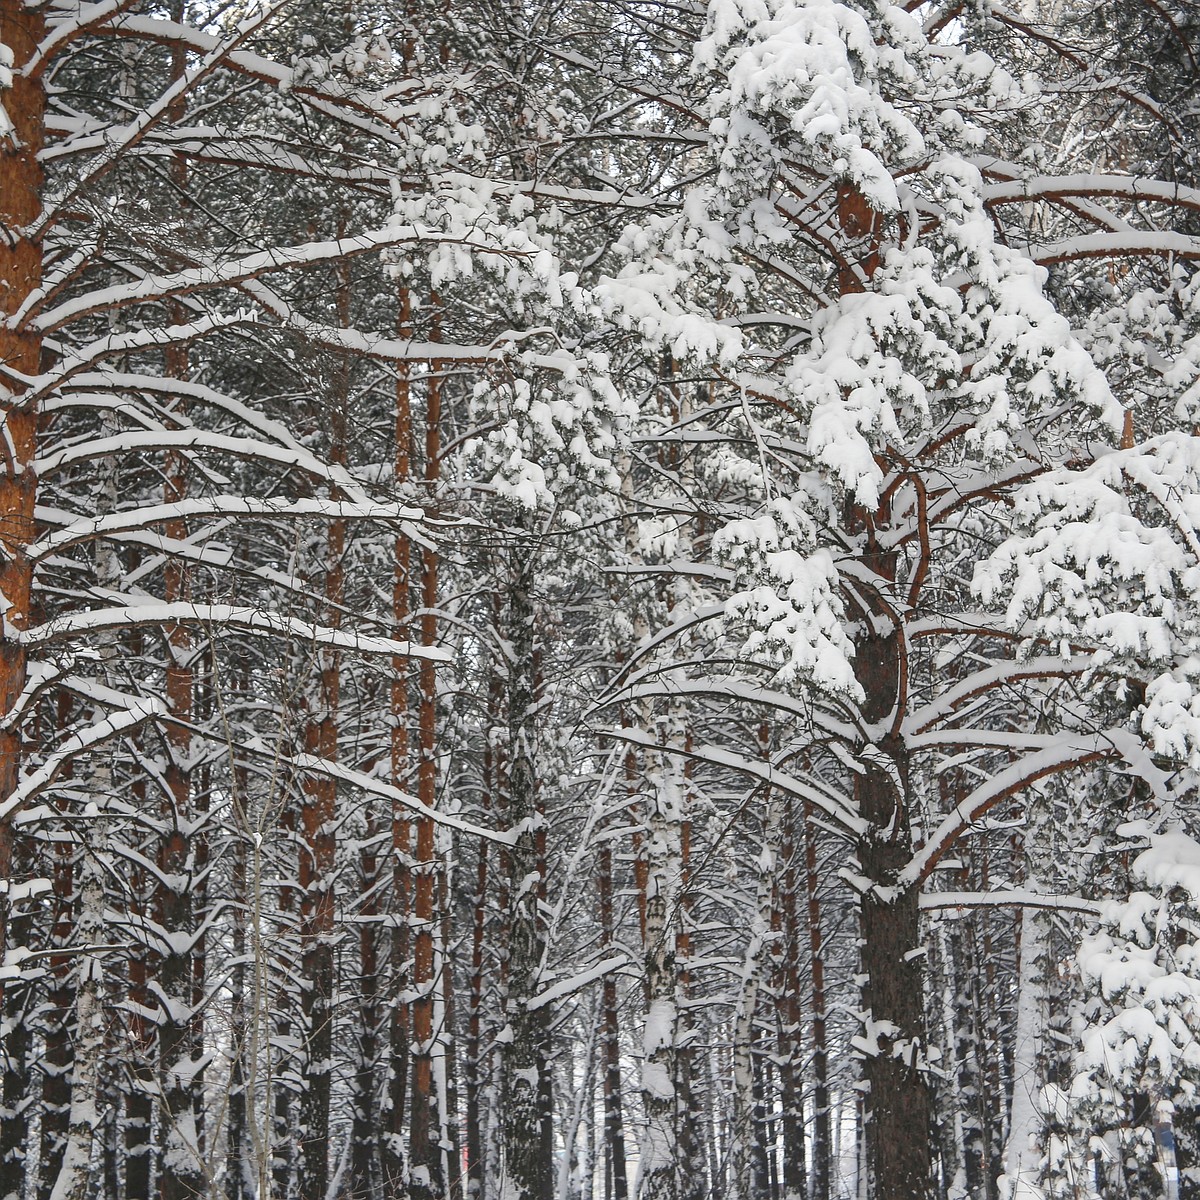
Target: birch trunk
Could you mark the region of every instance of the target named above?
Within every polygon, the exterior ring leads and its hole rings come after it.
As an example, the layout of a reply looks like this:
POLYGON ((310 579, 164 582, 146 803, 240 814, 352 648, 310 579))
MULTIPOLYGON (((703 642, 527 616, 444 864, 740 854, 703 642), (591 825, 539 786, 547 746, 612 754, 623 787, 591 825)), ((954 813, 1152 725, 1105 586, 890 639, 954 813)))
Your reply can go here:
MULTIPOLYGON (((1045 917, 1034 909, 1021 909, 1020 944, 1012 1077, 1013 1084, 1005 1159, 1005 1174, 1001 1184, 1001 1194, 1009 1200, 1040 1200, 1042 1193, 1039 1187, 1043 1119, 1038 1102, 1041 1085, 1044 1080, 1044 959, 1046 952, 1045 917)), ((1035 874, 1026 874, 1025 887, 1034 892, 1041 886, 1035 874)))
MULTIPOLYGON (((604 1072, 603 1085, 605 1147, 610 1179, 609 1200, 628 1200, 628 1191, 620 1061, 620 1031, 616 974, 610 972, 605 975, 602 985, 603 1041, 604 1072)), ((602 833, 598 857, 598 883, 602 945, 606 955, 611 954, 615 939, 615 922, 613 906, 613 873, 611 840, 602 833)))

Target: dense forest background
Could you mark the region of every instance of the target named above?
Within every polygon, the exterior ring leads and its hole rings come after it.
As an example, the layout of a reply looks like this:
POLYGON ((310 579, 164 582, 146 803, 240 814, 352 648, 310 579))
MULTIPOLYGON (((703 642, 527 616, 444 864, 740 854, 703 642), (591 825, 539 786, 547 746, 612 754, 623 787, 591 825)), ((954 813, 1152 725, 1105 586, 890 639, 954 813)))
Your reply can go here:
POLYGON ((1200 7, 1188 0, 213 0, 0 0, 0 1199, 5 1200, 921 1200, 1200 1197, 1200 278, 1200 7))

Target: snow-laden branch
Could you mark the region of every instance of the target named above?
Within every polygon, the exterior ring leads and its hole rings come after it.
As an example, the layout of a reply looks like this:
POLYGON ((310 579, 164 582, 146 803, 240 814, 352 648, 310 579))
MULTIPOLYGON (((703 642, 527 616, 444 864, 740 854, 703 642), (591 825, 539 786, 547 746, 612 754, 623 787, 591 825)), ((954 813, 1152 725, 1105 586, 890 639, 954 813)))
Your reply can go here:
POLYGON ((255 32, 274 18, 292 0, 273 0, 242 20, 232 35, 221 39, 197 62, 189 67, 132 120, 124 126, 111 131, 103 152, 94 159, 88 169, 79 172, 65 193, 55 197, 54 203, 45 205, 41 214, 27 232, 31 238, 38 239, 53 223, 58 213, 91 188, 113 168, 123 155, 140 142, 154 125, 167 118, 175 103, 221 66, 222 62, 255 32))
POLYGON ((611 973, 629 965, 630 961, 628 956, 623 954, 608 958, 572 977, 555 983, 526 1002, 525 1006, 527 1010, 534 1011, 583 988, 611 973))
POLYGON ((923 847, 917 851, 896 880, 901 889, 916 886, 926 879, 964 831, 999 803, 1043 779, 1115 754, 1114 746, 1107 734, 1082 738, 1063 737, 1054 745, 1035 753, 1024 755, 1008 767, 987 779, 967 795, 939 824, 923 847))
MULTIPOLYGON (((401 362, 434 362, 479 364, 504 361, 512 357, 521 342, 554 332, 548 327, 506 331, 487 344, 461 344, 400 339, 322 323, 299 313, 258 278, 243 280, 238 289, 257 302, 284 326, 301 334, 310 341, 331 349, 350 352, 386 361, 401 362)), ((521 351, 520 356, 524 364, 558 373, 573 371, 577 364, 575 358, 521 351)))
POLYGON ((788 794, 809 802, 826 816, 841 833, 857 838, 866 833, 869 824, 833 797, 810 782, 785 772, 771 764, 710 744, 695 745, 688 747, 666 744, 642 730, 617 726, 597 731, 603 736, 735 771, 788 794))
POLYGON ((422 519, 422 512, 407 505, 392 503, 354 503, 324 499, 287 501, 263 500, 240 496, 225 495, 163 504, 148 505, 101 516, 80 519, 50 533, 29 547, 28 556, 36 561, 80 543, 129 531, 142 529, 149 525, 200 517, 260 517, 283 519, 312 517, 328 520, 361 520, 400 521, 405 534, 412 537, 417 533, 407 523, 422 519))
MULTIPOLYGON (((203 404, 223 412, 271 441, 302 455, 312 454, 284 423, 273 419, 235 397, 198 382, 142 374, 103 369, 93 372, 81 372, 65 383, 60 393, 46 398, 42 409, 47 412, 83 405, 94 406, 101 398, 90 393, 113 393, 123 414, 130 413, 129 393, 144 392, 174 400, 185 400, 190 404, 203 404)), ((371 502, 358 481, 345 467, 335 463, 325 463, 325 469, 331 482, 335 482, 348 500, 365 505, 371 502)))
POLYGON ((515 846, 518 835, 511 831, 493 830, 482 827, 455 815, 429 807, 416 797, 371 775, 336 762, 311 754, 280 755, 272 748, 264 744, 248 744, 246 749, 302 772, 319 775, 351 785, 379 797, 392 800, 440 825, 468 835, 506 846, 515 846))
POLYGON ((237 284, 271 273, 326 262, 339 262, 368 253, 407 244, 450 244, 464 246, 478 253, 521 258, 523 252, 498 246, 480 231, 468 229, 452 235, 431 226, 411 225, 391 225, 347 237, 310 242, 288 247, 274 247, 222 263, 215 263, 175 272, 146 276, 131 283, 111 285, 69 299, 28 322, 29 326, 47 334, 73 321, 100 312, 110 313, 126 305, 149 302, 237 284))
MULTIPOLYGON (((95 366, 105 358, 126 356, 145 350, 187 344, 217 331, 256 324, 256 314, 245 309, 227 313, 212 313, 185 324, 143 328, 128 332, 106 334, 64 355, 51 370, 38 375, 19 379, 25 386, 23 401, 30 405, 39 403, 50 393, 79 373, 95 366)), ((18 379, 17 374, 0 362, 0 371, 18 379)))
POLYGON ((101 0, 96 3, 79 5, 71 18, 53 21, 48 32, 29 59, 25 67, 25 73, 34 78, 39 77, 61 49, 84 34, 109 21, 135 5, 139 0, 101 0))
POLYGON ((53 451, 35 460, 35 468, 41 478, 80 462, 91 462, 110 455, 144 451, 173 450, 207 450, 226 453, 239 458, 269 462, 280 466, 299 470, 342 487, 349 485, 361 493, 353 503, 370 504, 348 472, 331 464, 302 448, 286 448, 255 439, 225 435, 193 428, 167 431, 131 431, 104 438, 88 439, 53 451))
POLYGON ((965 892, 959 891, 923 893, 919 898, 919 907, 924 911, 940 911, 950 909, 966 909, 996 907, 1017 907, 1082 913, 1098 917, 1104 908, 1103 903, 1072 895, 1047 895, 1028 890, 1014 889, 997 892, 965 892))
MULTIPOLYGON (((1058 176, 1051 175, 1024 177, 1018 175, 985 185, 981 193, 984 204, 1020 202, 1036 199, 1054 200, 1063 197, 1103 197, 1126 198, 1133 202, 1150 201, 1200 211, 1200 189, 1151 178, 1097 173, 1078 173, 1058 176)), ((986 175, 997 175, 1002 171, 987 161, 981 164, 986 175)))
MULTIPOLYGON (((328 76, 321 78, 306 76, 302 83, 296 82, 296 70, 252 51, 233 49, 226 53, 222 66, 229 70, 294 94, 328 102, 321 109, 343 119, 347 115, 336 110, 345 107, 376 116, 390 107, 395 110, 396 86, 384 92, 363 89, 337 77, 328 76)), ((196 54, 209 54, 220 48, 223 38, 186 24, 141 14, 130 14, 107 30, 101 27, 96 32, 142 39, 173 47, 182 46, 196 54)), ((404 81, 401 87, 408 91, 417 92, 427 85, 423 79, 413 78, 404 81)), ((396 135, 383 126, 381 132, 396 135)))
POLYGON ((49 785, 71 759, 94 747, 135 728, 150 718, 164 712, 164 705, 156 698, 135 699, 128 708, 109 713, 89 726, 67 737, 29 774, 22 776, 16 787, 0 803, 0 820, 6 820, 49 785))
POLYGON ((993 693, 997 688, 1026 681, 1077 676, 1083 674, 1093 666, 1089 655, 1080 655, 1068 658, 1056 654, 1029 659, 1004 661, 978 670, 956 682, 929 704, 908 715, 902 727, 907 738, 917 740, 939 722, 955 716, 963 705, 993 693))
POLYGON ((1042 266, 1088 258, 1150 257, 1167 256, 1191 260, 1200 258, 1200 239, 1179 233, 1151 231, 1131 231, 1127 232, 1109 232, 1080 235, 1049 243, 1031 243, 1027 249, 1031 258, 1042 266))
POLYGON ((671 670, 651 667, 631 678, 619 689, 605 695, 597 707, 603 707, 651 698, 668 699, 695 696, 721 701, 734 700, 748 704, 766 706, 776 711, 789 714, 801 728, 812 727, 821 731, 823 735, 852 743, 857 737, 853 726, 834 718, 828 710, 809 699, 766 687, 744 678, 716 675, 705 678, 677 678, 676 669, 681 664, 673 663, 671 670))
POLYGON ((142 603, 63 614, 26 631, 9 631, 9 635, 27 645, 38 646, 69 640, 88 632, 137 628, 156 625, 186 625, 220 626, 377 655, 418 658, 445 663, 452 657, 447 650, 384 637, 323 626, 285 615, 248 607, 219 604, 150 601, 142 603))

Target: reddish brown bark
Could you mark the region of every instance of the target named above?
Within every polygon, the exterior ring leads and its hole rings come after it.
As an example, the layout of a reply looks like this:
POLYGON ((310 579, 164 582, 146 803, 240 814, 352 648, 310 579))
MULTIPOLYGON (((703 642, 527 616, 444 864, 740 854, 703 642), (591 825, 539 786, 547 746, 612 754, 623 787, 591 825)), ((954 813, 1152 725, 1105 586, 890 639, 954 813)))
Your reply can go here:
MULTIPOLYGON (((403 1144, 410 1047, 410 1011, 404 995, 409 985, 411 881, 409 809, 395 801, 391 810, 392 924, 390 953, 391 983, 386 1109, 381 1157, 384 1188, 397 1191, 403 1184, 405 1176, 403 1144)), ((408 789, 410 763, 408 658, 397 656, 392 658, 390 761, 391 780, 396 788, 408 789)), ((411 388, 408 363, 398 363, 395 390, 394 478, 398 489, 411 483, 412 437, 411 388)), ((395 636, 402 640, 412 637, 409 626, 412 541, 403 533, 398 534, 394 546, 393 593, 393 617, 395 636)), ((413 337, 411 294, 408 286, 400 286, 396 334, 402 341, 413 337)))
MULTIPOLYGON (((410 1133, 411 1194, 415 1200, 431 1200, 441 1194, 443 1171, 438 1102, 433 1075, 435 974, 434 947, 437 862, 434 820, 422 814, 416 818, 413 906, 414 951, 413 955, 412 1056, 412 1087, 410 1133)), ((436 736, 437 700, 435 663, 422 658, 418 670, 418 732, 417 795, 424 810, 436 807, 436 736)), ((441 362, 432 363, 426 398, 424 481, 429 506, 435 505, 440 466, 441 362)), ((420 620, 421 645, 433 647, 437 639, 438 557, 435 549, 426 545, 421 552, 422 610, 420 620)), ((434 317, 431 340, 440 341, 438 321, 439 298, 430 296, 434 317)))
MULTIPOLYGON (((860 565, 864 575, 878 581, 874 591, 857 590, 848 601, 859 631, 855 641, 855 674, 864 694, 861 715, 864 728, 885 730, 874 742, 889 762, 887 770, 875 764, 853 778, 857 813, 868 824, 856 847, 862 872, 871 885, 860 900, 863 975, 862 1006, 869 1018, 892 1032, 878 1035, 879 1048, 866 1057, 864 1109, 868 1191, 874 1200, 921 1200, 931 1193, 930 1095, 921 1058, 926 1051, 917 887, 897 888, 896 878, 912 856, 908 752, 899 728, 907 687, 903 619, 887 598, 896 579, 896 553, 881 547, 876 532, 889 526, 891 516, 886 499, 874 513, 847 504, 848 529, 861 539, 860 565)), ((849 183, 840 183, 837 194, 837 216, 846 251, 837 278, 842 295, 864 291, 880 262, 881 220, 863 195, 849 183)))
MULTIPOLYGON (((329 1182, 329 1121, 332 1090, 335 897, 334 893, 337 787, 334 778, 314 774, 304 778, 301 814, 302 846, 300 860, 302 998, 305 1044, 301 1098, 301 1138, 300 1200, 325 1200, 329 1182)), ((319 675, 305 725, 305 752, 331 763, 338 761, 339 708, 341 681, 341 653, 333 647, 323 647, 318 651, 319 675)), ((325 623, 334 630, 341 627, 345 593, 346 521, 336 518, 328 523, 322 573, 325 623)), ((330 461, 341 466, 347 462, 347 414, 350 361, 344 354, 334 364, 330 401, 325 411, 330 426, 330 461)), ((351 278, 348 264, 338 269, 336 296, 339 325, 346 328, 350 322, 351 278)))
MULTIPOLYGON (((469 1194, 482 1199, 485 1195, 485 1150, 481 1103, 487 1073, 483 1059, 483 1012, 485 947, 489 877, 489 858, 488 843, 482 840, 478 843, 472 929, 471 970, 465 1064, 466 1101, 467 1185, 469 1194)), ((498 756, 491 733, 500 718, 501 682, 494 668, 489 674, 487 735, 483 752, 481 808, 486 819, 495 806, 494 795, 498 785, 498 756)))
MULTIPOLYGON (((4 107, 14 127, 9 137, 0 139, 0 319, 0 420, 5 430, 0 449, 0 722, 14 709, 26 684, 26 646, 13 635, 30 626, 32 567, 26 548, 35 537, 34 514, 38 480, 31 466, 36 452, 39 413, 35 405, 24 400, 25 379, 39 374, 42 348, 40 334, 26 325, 12 329, 7 321, 42 282, 42 244, 25 232, 41 213, 42 172, 37 157, 43 145, 45 94, 39 81, 26 78, 21 70, 44 35, 43 11, 27 7, 22 0, 0 0, 0 31, 13 56, 13 87, 4 93, 4 107)), ((27 1124, 24 1110, 27 1067, 16 1059, 25 1046, 19 1036, 7 1045, 0 1125, 0 1197, 18 1197, 23 1183, 27 1124)), ((5 807, 0 823, 0 879, 7 884, 15 875, 13 813, 6 803, 19 784, 22 747, 21 727, 0 724, 0 801, 5 807)), ((12 948, 9 906, 6 894, 0 897, 0 958, 12 948)), ((9 983, 0 982, 0 1007, 10 1010, 9 983)))

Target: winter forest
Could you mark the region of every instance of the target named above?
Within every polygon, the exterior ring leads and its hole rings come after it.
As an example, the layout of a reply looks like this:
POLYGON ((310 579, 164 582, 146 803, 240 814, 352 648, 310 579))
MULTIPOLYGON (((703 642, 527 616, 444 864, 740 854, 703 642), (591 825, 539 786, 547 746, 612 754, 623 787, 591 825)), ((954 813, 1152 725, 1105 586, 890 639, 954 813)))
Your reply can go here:
POLYGON ((0 1200, 1196 1200, 1200 1195, 1200 2, 1185 0, 0 0, 0 1200))

